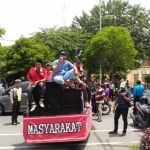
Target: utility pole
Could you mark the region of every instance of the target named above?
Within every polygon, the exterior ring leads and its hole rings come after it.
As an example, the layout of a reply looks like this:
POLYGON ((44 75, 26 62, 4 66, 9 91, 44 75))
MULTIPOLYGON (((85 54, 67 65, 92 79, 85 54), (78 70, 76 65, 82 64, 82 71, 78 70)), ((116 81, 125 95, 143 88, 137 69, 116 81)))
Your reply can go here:
POLYGON ((66 7, 64 2, 63 9, 63 15, 62 26, 65 26, 65 7, 66 7))
MULTIPOLYGON (((99 10, 100 8, 99 13, 99 20, 100 18, 99 24, 99 28, 101 32, 101 8, 102 0, 99 0, 99 10)), ((102 82, 102 77, 101 64, 101 59, 100 61, 100 66, 99 75, 100 85, 102 82)))

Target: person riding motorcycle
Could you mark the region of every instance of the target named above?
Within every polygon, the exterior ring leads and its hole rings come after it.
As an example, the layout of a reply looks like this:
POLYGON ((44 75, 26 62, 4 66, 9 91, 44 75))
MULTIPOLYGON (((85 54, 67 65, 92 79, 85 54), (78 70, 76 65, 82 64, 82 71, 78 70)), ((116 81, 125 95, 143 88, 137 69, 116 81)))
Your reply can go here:
POLYGON ((134 104, 134 110, 133 114, 137 113, 136 112, 136 102, 139 102, 140 98, 140 97, 144 95, 144 87, 145 86, 141 85, 141 81, 139 80, 137 80, 137 84, 134 88, 133 92, 134 104))
POLYGON ((104 91, 105 95, 104 99, 106 102, 109 98, 109 92, 110 92, 109 88, 109 84, 108 83, 104 83, 104 91))

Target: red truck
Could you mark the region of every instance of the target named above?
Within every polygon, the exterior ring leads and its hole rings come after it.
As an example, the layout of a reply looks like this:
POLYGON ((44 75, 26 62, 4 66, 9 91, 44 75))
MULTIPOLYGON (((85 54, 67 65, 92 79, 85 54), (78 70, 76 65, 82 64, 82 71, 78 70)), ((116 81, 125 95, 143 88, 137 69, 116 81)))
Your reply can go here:
POLYGON ((44 114, 43 112, 40 116, 33 113, 23 117, 23 134, 26 144, 45 143, 66 142, 81 141, 85 141, 87 138, 90 132, 92 125, 92 110, 93 109, 89 108, 85 110, 83 108, 83 104, 82 91, 78 89, 78 90, 75 89, 59 90, 56 87, 55 90, 52 90, 52 86, 56 86, 56 84, 52 83, 47 83, 45 95, 46 95, 45 102, 45 108, 39 108, 38 112, 37 114, 38 114, 44 110, 44 114))

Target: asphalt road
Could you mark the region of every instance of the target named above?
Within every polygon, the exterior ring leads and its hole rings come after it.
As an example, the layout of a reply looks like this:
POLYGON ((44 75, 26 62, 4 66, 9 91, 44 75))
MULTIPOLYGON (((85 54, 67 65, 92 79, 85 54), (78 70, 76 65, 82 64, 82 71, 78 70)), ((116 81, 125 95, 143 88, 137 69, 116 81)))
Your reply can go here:
POLYGON ((142 128, 138 127, 138 128, 133 127, 132 121, 129 115, 128 120, 128 131, 126 136, 124 137, 119 136, 122 132, 123 124, 122 117, 120 118, 118 134, 114 135, 109 135, 108 132, 113 129, 113 121, 114 116, 112 112, 108 115, 103 117, 103 121, 102 122, 98 122, 96 121, 97 117, 95 115, 93 118, 93 126, 88 139, 84 142, 65 143, 49 144, 39 144, 29 145, 25 144, 24 139, 22 134, 23 126, 22 122, 23 122, 22 116, 20 113, 18 121, 22 123, 16 126, 12 126, 10 120, 10 114, 5 114, 4 116, 0 116, 0 150, 37 150, 35 149, 40 150, 46 149, 53 150, 102 150, 129 150, 132 145, 138 144, 140 139, 143 132, 142 128))

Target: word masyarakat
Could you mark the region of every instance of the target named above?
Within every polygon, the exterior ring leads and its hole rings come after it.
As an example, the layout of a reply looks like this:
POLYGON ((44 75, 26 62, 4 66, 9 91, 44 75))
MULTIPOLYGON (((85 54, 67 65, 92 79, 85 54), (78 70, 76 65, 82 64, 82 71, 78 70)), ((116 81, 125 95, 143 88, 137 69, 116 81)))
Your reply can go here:
POLYGON ((37 124, 31 125, 29 125, 27 126, 28 130, 28 135, 39 134, 49 134, 62 133, 66 133, 70 132, 68 133, 77 132, 81 132, 82 122, 73 122, 69 123, 61 123, 47 124, 43 124, 35 125, 37 124))

